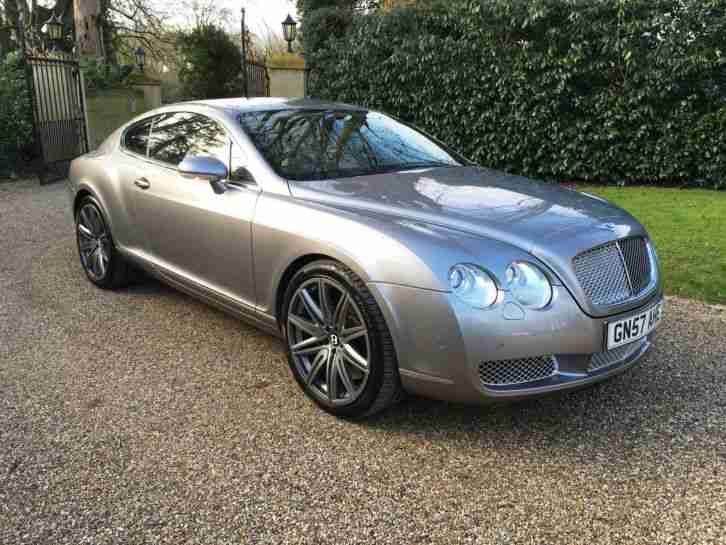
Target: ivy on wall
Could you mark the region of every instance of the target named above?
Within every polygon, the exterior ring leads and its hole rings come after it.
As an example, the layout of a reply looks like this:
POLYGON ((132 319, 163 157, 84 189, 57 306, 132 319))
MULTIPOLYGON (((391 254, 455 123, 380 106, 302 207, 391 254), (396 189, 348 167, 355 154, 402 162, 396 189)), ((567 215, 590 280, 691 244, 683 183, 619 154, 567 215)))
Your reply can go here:
POLYGON ((545 179, 669 183, 700 180, 717 185, 726 182, 726 0, 497 0, 438 2, 384 12, 362 14, 327 8, 304 14, 303 31, 306 60, 313 71, 312 92, 315 96, 360 104, 379 109, 416 124, 459 149, 479 164, 545 179))

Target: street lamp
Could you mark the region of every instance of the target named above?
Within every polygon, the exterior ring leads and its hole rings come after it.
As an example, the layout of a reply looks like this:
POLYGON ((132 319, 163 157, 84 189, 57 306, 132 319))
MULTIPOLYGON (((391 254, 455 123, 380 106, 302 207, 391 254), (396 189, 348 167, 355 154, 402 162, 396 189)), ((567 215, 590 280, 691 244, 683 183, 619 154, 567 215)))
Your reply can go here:
POLYGON ((57 44, 61 41, 63 34, 63 24, 61 15, 56 16, 52 14, 51 15, 41 28, 41 32, 45 34, 47 39, 47 43, 43 44, 45 50, 52 52, 56 51, 57 44))
POLYGON ((288 14, 286 19, 282 22, 283 32, 284 39, 288 42, 288 52, 291 53, 293 52, 292 47, 292 42, 295 40, 297 32, 297 22, 288 14))
POLYGON ((133 51, 135 56, 137 65, 141 73, 143 74, 144 70, 146 51, 140 46, 133 51))
POLYGON ((61 15, 55 16, 52 13, 50 17, 44 25, 45 32, 47 33, 49 39, 53 42, 61 40, 63 33, 63 24, 61 15))

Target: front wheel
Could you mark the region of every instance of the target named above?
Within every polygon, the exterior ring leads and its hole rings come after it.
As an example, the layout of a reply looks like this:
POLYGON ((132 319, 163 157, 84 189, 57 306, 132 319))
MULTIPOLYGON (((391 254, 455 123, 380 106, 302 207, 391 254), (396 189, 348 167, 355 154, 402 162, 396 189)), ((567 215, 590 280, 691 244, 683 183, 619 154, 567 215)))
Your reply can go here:
POLYGON ((129 276, 129 267, 123 257, 116 250, 110 230, 99 205, 92 197, 87 195, 79 205, 76 215, 76 229, 78 250, 81 264, 88 279, 96 285, 103 288, 119 288, 128 284, 129 276))
POLYGON ((363 281, 350 270, 338 262, 325 260, 315 262, 301 269, 293 278, 286 292, 282 321, 287 347, 288 361, 294 376, 306 394, 325 410, 337 416, 354 418, 371 415, 388 407, 400 399, 402 391, 392 339, 378 305, 363 281))

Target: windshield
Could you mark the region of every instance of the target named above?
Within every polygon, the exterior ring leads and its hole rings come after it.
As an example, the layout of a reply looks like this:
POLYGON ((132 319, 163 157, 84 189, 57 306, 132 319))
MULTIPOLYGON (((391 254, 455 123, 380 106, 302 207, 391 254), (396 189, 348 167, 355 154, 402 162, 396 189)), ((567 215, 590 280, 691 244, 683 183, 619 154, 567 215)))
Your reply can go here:
POLYGON ((240 123, 259 151, 280 176, 292 180, 304 181, 356 176, 435 166, 462 166, 463 160, 419 132, 380 113, 351 110, 290 110, 245 112, 240 115, 240 123))

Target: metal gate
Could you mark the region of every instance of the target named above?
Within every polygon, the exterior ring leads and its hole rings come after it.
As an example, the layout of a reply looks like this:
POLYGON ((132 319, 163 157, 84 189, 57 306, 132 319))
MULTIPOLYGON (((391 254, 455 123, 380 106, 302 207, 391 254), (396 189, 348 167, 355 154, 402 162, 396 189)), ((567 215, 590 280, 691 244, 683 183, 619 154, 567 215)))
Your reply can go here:
POLYGON ((67 177, 70 161, 88 151, 83 83, 78 60, 73 54, 62 52, 49 52, 41 55, 37 50, 26 52, 27 73, 33 96, 33 111, 36 141, 42 157, 43 165, 39 174, 41 184, 67 177))
POLYGON ((247 73, 247 87, 248 96, 253 97, 265 97, 269 96, 269 78, 266 65, 248 60, 245 64, 247 73))

